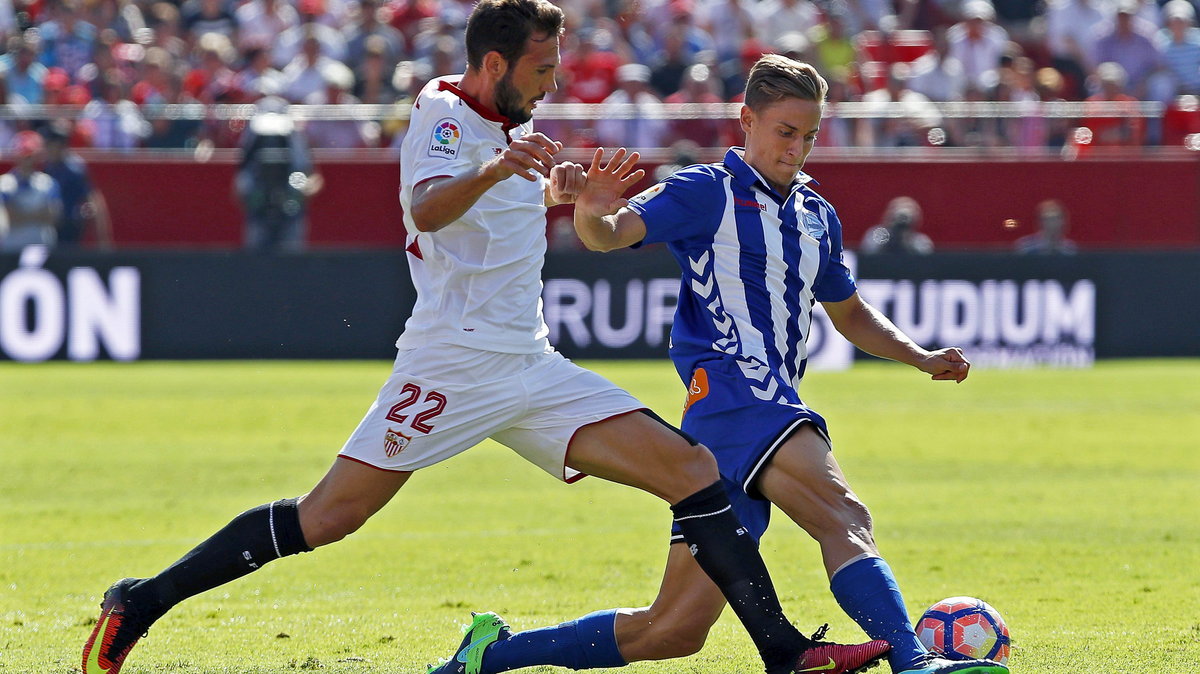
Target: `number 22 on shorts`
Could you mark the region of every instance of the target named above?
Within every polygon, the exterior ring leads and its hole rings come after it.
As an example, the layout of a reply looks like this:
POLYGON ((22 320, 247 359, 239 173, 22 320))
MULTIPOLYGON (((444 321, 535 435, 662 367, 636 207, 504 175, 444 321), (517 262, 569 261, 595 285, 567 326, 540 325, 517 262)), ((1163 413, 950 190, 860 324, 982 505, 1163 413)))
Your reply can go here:
POLYGON ((433 425, 429 422, 443 412, 447 402, 446 396, 436 391, 425 392, 422 400, 422 389, 414 383, 405 383, 402 388, 400 400, 391 407, 386 417, 390 421, 400 424, 406 423, 410 416, 408 408, 419 402, 434 404, 412 414, 409 426, 415 431, 426 434, 433 430, 433 425))

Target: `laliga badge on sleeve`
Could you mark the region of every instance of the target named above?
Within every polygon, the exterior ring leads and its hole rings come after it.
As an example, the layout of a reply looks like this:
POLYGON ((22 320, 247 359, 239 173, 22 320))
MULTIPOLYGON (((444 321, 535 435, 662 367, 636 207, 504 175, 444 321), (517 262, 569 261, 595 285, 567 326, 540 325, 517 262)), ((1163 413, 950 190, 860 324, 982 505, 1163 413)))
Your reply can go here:
POLYGON ((461 123, 452 118, 445 118, 435 123, 428 150, 430 156, 439 157, 447 159, 456 159, 460 147, 462 138, 461 123))
POLYGON ((657 183, 631 198, 629 201, 643 205, 656 196, 662 193, 665 189, 665 183, 657 183))

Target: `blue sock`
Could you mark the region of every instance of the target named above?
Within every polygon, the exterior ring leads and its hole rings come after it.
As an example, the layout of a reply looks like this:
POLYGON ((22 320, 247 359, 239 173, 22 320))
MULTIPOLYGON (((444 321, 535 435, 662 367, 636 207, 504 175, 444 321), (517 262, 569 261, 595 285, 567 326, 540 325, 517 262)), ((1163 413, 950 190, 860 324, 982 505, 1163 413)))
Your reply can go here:
POLYGON ((485 652, 482 670, 484 674, 492 674, 537 665, 555 665, 575 670, 620 667, 627 665, 618 648, 615 633, 616 608, 592 613, 578 619, 555 626, 515 633, 509 638, 490 645, 485 652))
POLYGON ((889 661, 894 673, 910 668, 926 652, 916 636, 908 616, 904 601, 890 567, 882 558, 868 557, 853 562, 835 572, 830 584, 831 590, 843 610, 873 639, 887 640, 891 645, 889 661))

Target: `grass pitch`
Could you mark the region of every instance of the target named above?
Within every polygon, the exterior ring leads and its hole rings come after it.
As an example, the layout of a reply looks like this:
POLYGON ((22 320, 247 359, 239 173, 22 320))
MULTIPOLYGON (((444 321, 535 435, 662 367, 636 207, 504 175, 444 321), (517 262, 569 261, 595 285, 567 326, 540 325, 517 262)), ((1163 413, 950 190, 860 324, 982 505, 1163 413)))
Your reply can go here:
MULTIPOLYGON (((890 364, 863 364, 846 373, 814 373, 805 379, 806 400, 829 418, 838 456, 855 489, 873 509, 880 547, 896 571, 914 617, 933 601, 960 593, 981 597, 1001 611, 1013 631, 1015 672, 1193 673, 1200 658, 1200 365, 1197 361, 1106 362, 1086 371, 978 371, 962 386, 930 382, 917 372, 890 364)), ((0 365, 0 673, 49 674, 75 672, 103 590, 121 576, 154 574, 245 508, 305 491, 320 477, 388 374, 388 363, 202 363, 0 365)), ((470 609, 496 609, 517 629, 550 624, 601 608, 647 604, 656 591, 666 550, 669 511, 652 497, 593 479, 565 487, 491 443, 416 475, 391 505, 350 539, 316 552, 276 562, 251 576, 189 600, 167 615, 135 650, 123 673, 422 672, 425 663, 450 654, 470 609)), ((762 547, 788 613, 807 631, 828 620, 837 641, 863 638, 830 597, 815 545, 779 514, 762 547)), ((701 654, 681 661, 635 664, 629 672, 719 674, 761 672, 748 638, 727 611, 701 654)), ((672 420, 678 417, 682 388, 667 362, 591 363, 672 420)))

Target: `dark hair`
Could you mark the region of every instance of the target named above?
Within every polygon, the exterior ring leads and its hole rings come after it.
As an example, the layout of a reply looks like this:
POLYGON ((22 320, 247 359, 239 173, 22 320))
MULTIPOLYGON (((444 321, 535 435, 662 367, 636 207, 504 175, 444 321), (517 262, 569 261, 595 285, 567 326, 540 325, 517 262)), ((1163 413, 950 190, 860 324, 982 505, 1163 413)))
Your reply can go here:
POLYGON ((563 31, 564 17, 562 10, 546 0, 480 0, 472 12, 467 23, 465 37, 468 65, 476 70, 482 68, 484 55, 495 50, 509 63, 513 63, 523 55, 527 40, 536 34, 544 34, 550 37, 557 37, 563 31))
POLYGON ((775 54, 766 54, 751 67, 745 92, 745 104, 752 109, 757 110, 786 98, 796 98, 824 104, 828 89, 828 84, 812 65, 775 54))

